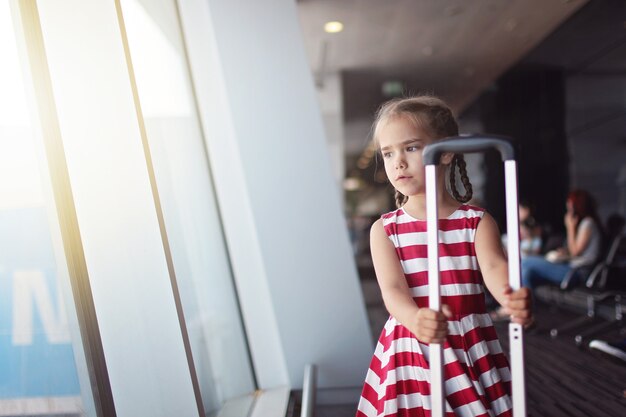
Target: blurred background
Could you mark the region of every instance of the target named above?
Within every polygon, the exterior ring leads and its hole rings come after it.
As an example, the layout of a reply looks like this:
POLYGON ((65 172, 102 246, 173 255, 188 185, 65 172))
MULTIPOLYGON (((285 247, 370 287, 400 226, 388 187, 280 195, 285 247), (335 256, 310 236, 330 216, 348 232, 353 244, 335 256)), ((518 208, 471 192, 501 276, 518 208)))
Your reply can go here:
MULTIPOLYGON (((602 218, 614 212, 624 214, 626 200, 623 181, 625 148, 624 89, 624 4, 618 1, 489 2, 427 2, 399 1, 391 3, 361 0, 336 2, 303 0, 298 2, 306 49, 314 75, 330 146, 339 148, 334 166, 338 180, 343 181, 348 213, 377 216, 390 207, 391 193, 379 161, 369 143, 371 124, 376 108, 387 99, 419 93, 432 93, 445 99, 458 114, 462 133, 492 133, 512 137, 518 151, 520 199, 533 202, 538 220, 562 229, 565 196, 571 188, 582 188, 594 192, 602 218), (327 33, 319 29, 332 20, 342 21, 345 28, 339 33, 327 33)), ((490 173, 501 168, 489 155, 485 161, 471 161, 478 172, 471 172, 479 202, 488 206, 500 222, 504 214, 501 199, 502 180, 490 173)))
MULTIPOLYGON (((544 252, 562 243, 566 195, 577 187, 592 192, 603 224, 626 213, 626 3, 622 0, 391 0, 108 0, 80 1, 0 0, 0 387, 0 416, 296 416, 313 403, 316 416, 353 416, 377 337, 388 316, 378 289, 369 252, 369 227, 381 214, 394 209, 393 193, 370 135, 375 111, 387 99, 422 93, 435 94, 450 104, 459 119, 461 132, 508 135, 517 150, 520 199, 529 203, 544 235, 544 252)), ((581 316, 605 327, 593 337, 621 338, 622 292, 583 288, 565 291, 555 286, 537 294, 542 323, 528 338, 529 388, 529 399, 532 415, 624 415, 625 361, 612 362, 595 355, 589 344, 593 334, 550 335, 550 330, 581 316)), ((489 209, 505 232, 503 167, 496 154, 467 156, 475 203, 489 209)))

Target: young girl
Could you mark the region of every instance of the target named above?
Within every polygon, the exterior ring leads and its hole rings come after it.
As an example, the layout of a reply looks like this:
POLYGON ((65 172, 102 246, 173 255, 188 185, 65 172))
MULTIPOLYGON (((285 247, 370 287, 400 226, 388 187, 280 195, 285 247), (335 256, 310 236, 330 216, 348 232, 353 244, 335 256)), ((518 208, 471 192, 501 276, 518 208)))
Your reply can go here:
POLYGON ((397 210, 383 215, 370 229, 371 251, 377 277, 386 307, 391 315, 384 327, 370 365, 358 407, 357 416, 399 416, 414 417, 431 415, 429 356, 429 343, 443 343, 446 416, 511 416, 510 373, 507 361, 485 307, 483 281, 494 296, 506 309, 513 321, 525 325, 530 324, 529 293, 525 288, 513 292, 508 285, 507 262, 502 250, 498 228, 492 217, 480 208, 464 204, 471 199, 472 191, 462 155, 443 153, 438 169, 437 195, 439 211, 440 266, 442 312, 428 309, 428 290, 425 179, 422 151, 425 145, 446 137, 458 135, 458 126, 449 108, 439 99, 427 96, 388 101, 379 110, 374 126, 374 139, 380 147, 387 176, 396 191, 397 210), (455 168, 458 167, 466 194, 460 195, 455 186, 455 168), (446 189, 445 169, 449 171, 450 194, 446 189))

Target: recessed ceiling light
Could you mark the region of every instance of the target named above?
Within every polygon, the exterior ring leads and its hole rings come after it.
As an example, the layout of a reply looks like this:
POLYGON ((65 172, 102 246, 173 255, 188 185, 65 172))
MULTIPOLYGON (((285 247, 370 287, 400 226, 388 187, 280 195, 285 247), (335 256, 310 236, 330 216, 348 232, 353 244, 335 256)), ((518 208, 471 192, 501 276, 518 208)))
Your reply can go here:
POLYGON ((338 33, 342 31, 343 29, 343 23, 342 23, 338 21, 330 21, 326 23, 325 22, 324 29, 327 33, 338 33))

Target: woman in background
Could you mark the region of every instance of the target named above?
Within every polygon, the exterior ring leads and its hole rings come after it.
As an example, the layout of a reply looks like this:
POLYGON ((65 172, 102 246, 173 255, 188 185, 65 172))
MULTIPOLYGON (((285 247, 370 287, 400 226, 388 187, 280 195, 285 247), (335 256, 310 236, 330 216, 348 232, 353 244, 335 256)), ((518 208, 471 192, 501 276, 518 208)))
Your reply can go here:
MULTIPOLYGON (((595 200, 586 190, 574 190, 569 193, 566 204, 566 213, 564 217, 567 238, 565 246, 550 252, 545 257, 535 256, 529 256, 522 259, 521 267, 522 281, 524 286, 532 289, 542 282, 560 284, 563 280, 573 269, 591 265, 596 262, 601 254, 603 238, 602 228, 597 216, 595 200)), ((575 271, 574 280, 579 279, 575 271)))

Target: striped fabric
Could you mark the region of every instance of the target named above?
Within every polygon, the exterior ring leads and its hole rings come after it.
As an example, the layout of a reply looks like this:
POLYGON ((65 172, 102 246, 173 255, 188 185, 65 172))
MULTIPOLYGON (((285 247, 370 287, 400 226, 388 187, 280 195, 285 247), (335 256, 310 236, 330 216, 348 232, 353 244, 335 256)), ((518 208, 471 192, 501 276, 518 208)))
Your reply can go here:
MULTIPOLYGON (((440 272, 442 303, 450 305, 453 315, 449 320, 449 334, 444 345, 444 374, 446 398, 446 417, 511 416, 510 382, 511 378, 507 360, 502 350, 491 320, 486 311, 482 280, 474 247, 475 232, 485 210, 468 205, 462 205, 448 218, 439 220, 439 232, 440 272)), ((357 417, 391 416, 404 417, 431 416, 431 407, 428 358, 429 348, 414 337, 408 330, 391 316, 386 323, 377 344, 366 378, 357 411, 357 417)), ((384 229, 395 247, 415 302, 421 307, 428 307, 428 279, 426 221, 416 219, 399 209, 382 216, 384 229)))

